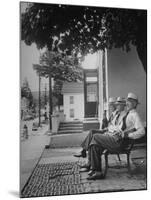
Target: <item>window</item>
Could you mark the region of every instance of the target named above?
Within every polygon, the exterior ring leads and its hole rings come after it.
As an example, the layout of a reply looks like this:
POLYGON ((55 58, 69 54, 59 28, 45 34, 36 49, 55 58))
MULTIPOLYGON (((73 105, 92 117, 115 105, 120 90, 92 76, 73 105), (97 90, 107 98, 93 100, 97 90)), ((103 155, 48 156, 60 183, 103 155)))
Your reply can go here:
POLYGON ((87 83, 87 102, 96 102, 97 100, 97 84, 95 83, 87 83))
POLYGON ((97 97, 95 93, 89 93, 87 96, 87 102, 96 102, 97 101, 97 97))
POLYGON ((70 96, 70 104, 74 104, 74 96, 70 96))
POLYGON ((70 118, 74 118, 74 109, 70 109, 70 118))

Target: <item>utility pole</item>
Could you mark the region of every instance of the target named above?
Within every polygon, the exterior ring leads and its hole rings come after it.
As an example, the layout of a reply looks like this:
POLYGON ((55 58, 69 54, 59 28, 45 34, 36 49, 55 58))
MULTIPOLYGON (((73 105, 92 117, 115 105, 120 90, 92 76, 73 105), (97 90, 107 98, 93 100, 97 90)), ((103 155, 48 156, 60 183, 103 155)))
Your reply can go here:
POLYGON ((109 98, 108 89, 108 59, 107 48, 105 48, 105 72, 106 78, 105 76, 106 82, 106 97, 107 103, 106 101, 107 107, 107 117, 109 120, 109 109, 108 102, 109 98))
POLYGON ((51 76, 51 71, 49 74, 49 128, 51 131, 52 127, 52 122, 51 118, 52 112, 52 89, 51 76))
POLYGON ((41 124, 41 88, 40 90, 41 82, 41 77, 39 72, 39 124, 38 125, 40 128, 41 124))
POLYGON ((45 83, 45 97, 44 95, 45 108, 46 110, 47 102, 47 88, 45 83))

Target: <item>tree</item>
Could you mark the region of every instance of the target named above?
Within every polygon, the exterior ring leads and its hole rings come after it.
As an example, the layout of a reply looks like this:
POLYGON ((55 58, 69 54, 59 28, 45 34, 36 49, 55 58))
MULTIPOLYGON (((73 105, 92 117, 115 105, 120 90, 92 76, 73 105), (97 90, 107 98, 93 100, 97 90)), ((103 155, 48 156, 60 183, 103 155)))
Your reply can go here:
POLYGON ((22 40, 24 40, 26 44, 31 45, 32 43, 36 43, 38 48, 42 48, 47 46, 49 50, 56 50, 60 49, 65 52, 70 54, 74 50, 75 54, 79 51, 84 55, 90 52, 95 52, 106 47, 109 48, 122 48, 127 51, 131 50, 130 49, 131 45, 135 46, 139 57, 143 65, 145 72, 147 69, 147 11, 145 10, 124 9, 114 8, 104 8, 83 6, 79 6, 48 4, 33 3, 27 8, 25 13, 22 14, 21 21, 22 21, 21 28, 22 33, 21 36, 22 40))
POLYGON ((109 48, 115 47, 116 48, 121 48, 121 47, 128 52, 133 44, 136 48, 136 50, 141 61, 145 71, 147 71, 147 11, 143 10, 122 9, 117 10, 113 9, 108 9, 105 14, 106 18, 105 27, 106 25, 106 36, 109 48))
POLYGON ((38 72, 36 73, 40 73, 40 75, 45 77, 48 78, 50 74, 52 79, 57 80, 72 82, 79 80, 82 80, 82 74, 83 72, 81 67, 80 66, 78 58, 74 56, 68 56, 64 54, 47 50, 40 56, 40 64, 33 64, 33 68, 38 72))
POLYGON ((22 87, 21 88, 21 98, 25 97, 26 98, 29 100, 29 108, 31 108, 33 104, 33 96, 31 90, 29 86, 29 84, 27 80, 28 79, 25 79, 22 87))
POLYGON ((53 96, 57 98, 57 104, 59 109, 60 109, 60 105, 63 105, 63 96, 61 92, 62 91, 63 81, 59 80, 56 80, 54 83, 53 92, 53 96))
POLYGON ((51 125, 52 105, 52 86, 51 82, 53 77, 54 81, 59 81, 57 80, 63 81, 74 82, 78 80, 82 80, 83 76, 83 72, 81 67, 79 65, 78 58, 73 56, 68 56, 64 54, 46 50, 40 57, 40 64, 33 64, 33 68, 36 70, 39 75, 44 77, 49 78, 49 109, 50 107, 49 113, 49 117, 50 127, 51 129, 51 125))

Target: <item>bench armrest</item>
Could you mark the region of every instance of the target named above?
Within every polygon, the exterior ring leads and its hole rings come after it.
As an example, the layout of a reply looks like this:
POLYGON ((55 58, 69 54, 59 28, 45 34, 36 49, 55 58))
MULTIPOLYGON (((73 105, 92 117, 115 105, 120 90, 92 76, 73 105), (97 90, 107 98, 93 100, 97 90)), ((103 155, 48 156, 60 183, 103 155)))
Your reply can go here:
POLYGON ((121 149, 124 150, 128 150, 130 152, 132 149, 134 145, 135 141, 134 139, 126 138, 124 138, 122 144, 121 145, 121 149))

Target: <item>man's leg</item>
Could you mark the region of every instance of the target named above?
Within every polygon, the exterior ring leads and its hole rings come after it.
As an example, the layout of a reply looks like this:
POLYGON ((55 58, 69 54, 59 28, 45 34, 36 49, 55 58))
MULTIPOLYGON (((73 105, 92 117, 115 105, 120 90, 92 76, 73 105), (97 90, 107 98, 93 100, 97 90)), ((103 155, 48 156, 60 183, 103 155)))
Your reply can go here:
POLYGON ((104 149, 107 149, 111 151, 115 151, 120 147, 120 143, 118 142, 114 136, 109 135, 95 134, 92 139, 90 145, 90 160, 91 166, 93 171, 95 171, 91 177, 88 177, 88 180, 100 179, 104 177, 103 176, 101 170, 101 155, 104 149))
POLYGON ((89 180, 102 179, 103 177, 101 163, 101 155, 104 149, 103 148, 98 146, 99 145, 93 145, 89 148, 90 150, 90 154, 91 170, 93 170, 89 173, 90 177, 86 178, 89 180))
POLYGON ((90 149, 89 147, 88 152, 88 160, 85 164, 81 165, 80 166, 81 170, 80 168, 80 172, 89 172, 91 169, 91 157, 90 153, 91 155, 90 149))
POLYGON ((98 145, 92 145, 90 149, 90 157, 91 167, 93 171, 100 171, 101 167, 101 158, 100 160, 101 156, 101 150, 98 145))
POLYGON ((114 151, 119 150, 120 146, 121 146, 121 142, 118 141, 117 138, 111 135, 107 134, 95 134, 95 136, 94 134, 90 143, 90 147, 92 145, 99 145, 97 146, 104 148, 102 149, 106 149, 110 151, 114 151))
POLYGON ((99 130, 90 130, 87 136, 84 141, 83 141, 81 145, 83 149, 88 150, 90 142, 91 142, 92 138, 95 133, 99 133, 99 131, 102 132, 99 130))
POLYGON ((82 149, 83 150, 79 153, 74 155, 76 157, 86 157, 86 151, 88 151, 89 145, 92 139, 94 134, 95 134, 103 133, 103 130, 98 130, 92 129, 94 130, 90 130, 88 134, 84 140, 81 145, 82 149))

